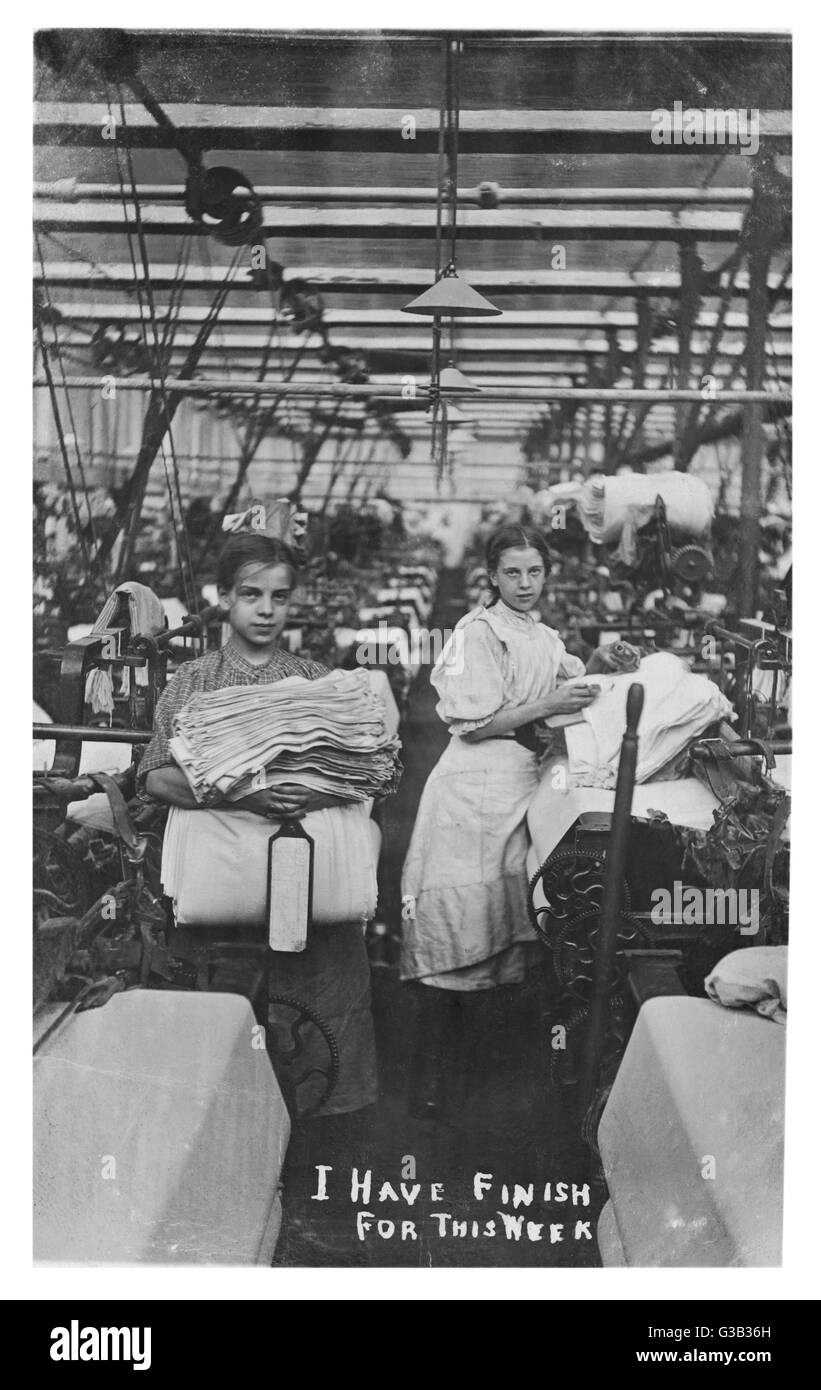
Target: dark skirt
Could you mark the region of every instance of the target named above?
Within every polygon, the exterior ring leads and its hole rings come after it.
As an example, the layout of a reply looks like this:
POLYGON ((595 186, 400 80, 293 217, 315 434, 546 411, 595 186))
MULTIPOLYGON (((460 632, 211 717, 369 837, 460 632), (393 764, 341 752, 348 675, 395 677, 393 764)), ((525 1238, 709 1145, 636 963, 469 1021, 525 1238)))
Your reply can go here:
MULTIPOLYGON (((308 1111, 322 1117, 350 1113, 372 1104, 378 1098, 374 1026, 371 1010, 370 969, 361 922, 311 926, 304 952, 271 952, 268 989, 271 996, 287 996, 317 1014, 333 1038, 338 1054, 338 1074, 333 1090, 321 1107, 314 1108, 324 1091, 332 1055, 322 1031, 310 1022, 298 1027, 299 1013, 285 1005, 273 1005, 268 1019, 277 1032, 276 1064, 283 1090, 292 1089, 286 1100, 299 1114, 308 1111), (316 1076, 297 1084, 314 1068, 316 1076), (297 1049, 291 1065, 287 1055, 297 1049)), ((224 941, 228 947, 249 940, 248 934, 235 926, 223 929, 176 927, 171 935, 171 953, 196 965, 198 988, 234 989, 235 983, 222 983, 209 966, 222 954, 217 943, 224 941)))
MULTIPOLYGON (((373 1103, 377 1097, 377 1081, 374 1027, 371 1009, 370 968, 361 923, 355 922, 311 927, 307 949, 298 953, 272 952, 269 986, 271 994, 291 994, 317 1012, 335 1037, 339 1053, 339 1070, 337 1082, 328 1100, 318 1111, 319 1116, 351 1113, 373 1103)), ((306 1033, 306 1053, 299 1066, 303 1073, 313 1063, 320 1067, 327 1067, 328 1049, 316 1029, 308 1029, 306 1033)), ((274 1008, 274 1019, 286 1027, 295 1016, 288 1011, 274 1008)))

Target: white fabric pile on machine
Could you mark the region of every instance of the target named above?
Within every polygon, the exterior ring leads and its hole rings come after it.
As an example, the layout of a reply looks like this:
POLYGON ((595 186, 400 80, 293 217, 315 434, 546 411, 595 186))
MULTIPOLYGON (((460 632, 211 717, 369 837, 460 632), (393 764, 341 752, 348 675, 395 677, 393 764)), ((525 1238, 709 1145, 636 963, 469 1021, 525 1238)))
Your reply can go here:
POLYGON ((619 543, 617 558, 630 567, 637 561, 637 531, 653 518, 658 496, 663 501, 670 530, 677 535, 698 538, 708 535, 713 518, 714 508, 711 493, 705 482, 696 476, 672 471, 658 474, 593 475, 581 486, 575 500, 580 518, 594 545, 619 543))
POLYGON ((655 653, 643 659, 637 672, 613 677, 592 704, 585 708, 579 721, 566 728, 570 785, 578 787, 615 788, 622 739, 626 725, 626 702, 630 684, 639 683, 644 687, 644 704, 638 730, 637 784, 648 781, 682 752, 690 741, 698 737, 712 724, 722 719, 734 720, 735 714, 729 701, 707 677, 690 672, 683 661, 669 653, 655 653))
MULTIPOLYGON (((128 600, 130 633, 133 638, 137 636, 155 637, 166 629, 165 611, 161 602, 150 588, 133 580, 120 585, 108 598, 91 630, 96 636, 110 631, 119 611, 121 595, 126 595, 128 600)), ((86 682, 85 699, 94 714, 104 714, 111 718, 114 711, 114 692, 111 674, 107 668, 96 668, 90 672, 86 682)), ((131 668, 124 664, 120 673, 119 697, 128 698, 131 686, 131 668)), ((137 667, 134 671, 134 679, 137 686, 147 686, 149 680, 148 667, 137 667)))
MULTIPOLYGON (((371 797, 393 790, 397 778, 399 741, 389 711, 374 689, 374 673, 362 671, 337 671, 313 681, 293 676, 266 686, 239 687, 194 696, 176 718, 171 748, 200 802, 213 793, 235 801, 253 790, 254 779, 264 771, 264 786, 298 783, 315 791, 344 797, 349 804, 308 812, 299 824, 315 843, 311 919, 317 926, 372 918, 377 902, 376 868, 381 840, 379 829, 370 817, 371 797)), ((268 845, 282 824, 241 809, 188 811, 172 807, 165 832, 161 877, 180 926, 259 926, 266 921, 268 845)))
POLYGON ((661 497, 665 505, 668 524, 672 530, 694 536, 704 535, 710 528, 714 512, 712 497, 709 489, 701 478, 675 471, 654 474, 592 475, 581 487, 576 503, 579 514, 588 533, 595 544, 609 544, 619 539, 625 522, 630 518, 640 527, 653 517, 657 497, 661 497))
POLYGON ((366 671, 335 671, 314 681, 293 675, 271 685, 245 686, 194 695, 175 719, 171 750, 186 776, 198 802, 206 803, 215 797, 238 801, 260 785, 271 788, 292 782, 314 791, 360 802, 394 789, 399 741, 386 727, 384 705, 373 692, 366 671))
POLYGON ((787 966, 788 948, 784 946, 760 946, 736 950, 723 957, 705 979, 705 991, 710 999, 728 1008, 750 1007, 763 1016, 784 1027, 787 1019, 787 966))

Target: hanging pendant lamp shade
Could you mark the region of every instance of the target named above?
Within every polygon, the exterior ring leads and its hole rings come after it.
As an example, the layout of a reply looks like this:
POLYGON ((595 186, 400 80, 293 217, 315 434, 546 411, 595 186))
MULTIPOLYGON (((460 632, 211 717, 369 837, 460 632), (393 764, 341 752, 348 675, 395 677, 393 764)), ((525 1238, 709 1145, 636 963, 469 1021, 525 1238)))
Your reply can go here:
POLYGON ((450 392, 458 392, 474 394, 482 393, 482 388, 478 386, 468 377, 457 368, 451 360, 446 368, 442 369, 439 376, 439 393, 445 395, 450 392))
POLYGON ((452 454, 463 453, 472 446, 476 442, 476 436, 471 432, 463 428, 459 428, 451 432, 447 441, 447 450, 452 454))
POLYGON ((455 266, 451 261, 438 281, 409 304, 403 308, 403 312, 435 317, 439 315, 453 317, 482 317, 499 315, 503 312, 481 295, 457 274, 455 266))
POLYGON ((445 400, 449 428, 472 431, 473 426, 478 423, 475 413, 468 408, 462 409, 452 401, 445 400))

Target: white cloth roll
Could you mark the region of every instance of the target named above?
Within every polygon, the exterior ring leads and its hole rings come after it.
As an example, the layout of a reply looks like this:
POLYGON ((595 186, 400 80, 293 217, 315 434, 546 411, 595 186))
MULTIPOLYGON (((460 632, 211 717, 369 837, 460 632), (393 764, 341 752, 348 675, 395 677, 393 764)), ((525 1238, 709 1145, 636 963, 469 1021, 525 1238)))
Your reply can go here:
MULTIPOLYGON (((260 926, 266 922, 268 843, 281 825, 245 811, 186 810, 171 807, 164 837, 161 875, 164 889, 174 903, 176 921, 183 926, 260 926)), ((299 824, 315 842, 312 921, 319 925, 370 919, 375 914, 377 893, 376 872, 377 849, 367 809, 361 803, 309 812, 299 824)))
POLYGON ((672 471, 658 474, 632 474, 611 476, 595 475, 587 479, 577 501, 579 515, 594 544, 608 544, 618 540, 626 522, 631 519, 637 527, 643 525, 652 518, 657 496, 661 496, 665 504, 669 526, 675 532, 697 538, 709 531, 714 512, 712 497, 706 483, 696 476, 672 471))

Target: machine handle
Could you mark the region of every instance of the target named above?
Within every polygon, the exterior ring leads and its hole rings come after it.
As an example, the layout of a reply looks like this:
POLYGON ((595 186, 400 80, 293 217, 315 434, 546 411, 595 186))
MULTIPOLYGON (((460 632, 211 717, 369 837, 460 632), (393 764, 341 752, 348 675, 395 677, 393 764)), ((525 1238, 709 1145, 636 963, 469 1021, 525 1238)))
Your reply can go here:
MULTIPOLYGON (((626 704, 626 729, 624 738, 636 739, 644 701, 644 687, 636 681, 629 688, 626 704)), ((624 741, 621 748, 624 750, 624 741)))
POLYGON ((613 814, 606 859, 604 892, 600 919, 601 923, 593 970, 593 990, 581 1085, 582 1114, 586 1112, 593 1100, 597 1086, 609 1015, 609 987, 615 962, 622 904, 623 883, 630 828, 638 749, 638 726, 644 703, 644 686, 634 681, 629 688, 626 705, 626 728, 622 741, 615 793, 613 814))

